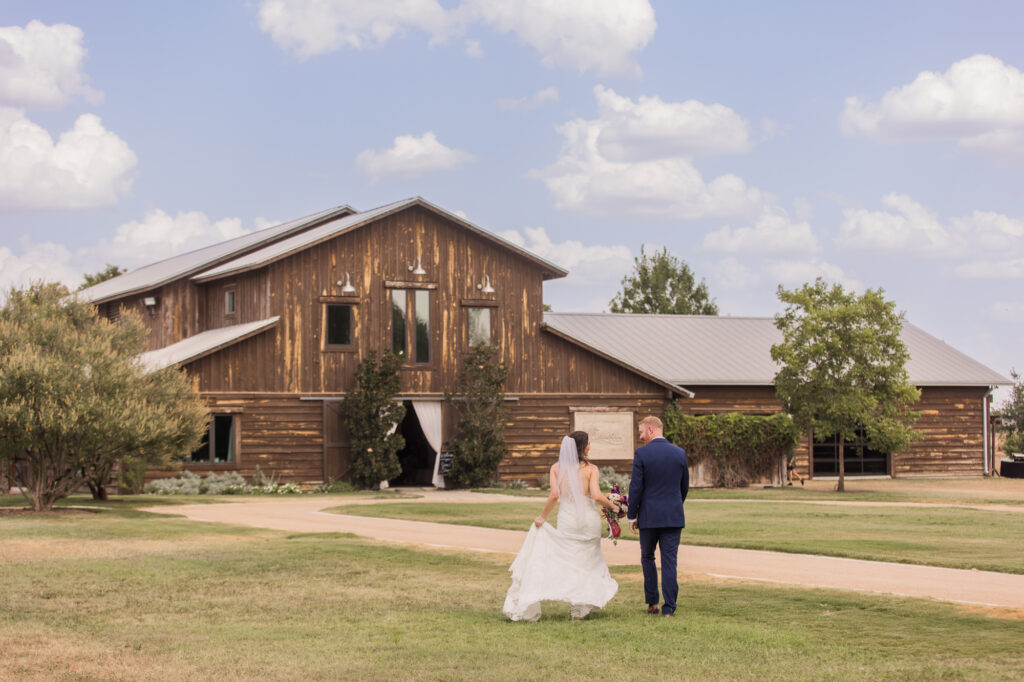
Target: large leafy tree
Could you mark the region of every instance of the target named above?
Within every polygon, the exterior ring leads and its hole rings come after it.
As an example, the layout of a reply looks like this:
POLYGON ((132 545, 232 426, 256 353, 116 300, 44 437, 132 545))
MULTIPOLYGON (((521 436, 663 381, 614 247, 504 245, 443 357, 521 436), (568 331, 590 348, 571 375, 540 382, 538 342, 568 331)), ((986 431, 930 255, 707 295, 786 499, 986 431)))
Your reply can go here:
POLYGON ((96 497, 105 497, 110 474, 116 462, 162 464, 198 445, 207 423, 206 410, 187 375, 173 367, 151 373, 137 361, 147 339, 144 324, 136 314, 126 313, 117 324, 97 317, 92 305, 77 300, 60 284, 38 284, 10 291, 0 313, 0 461, 17 458, 24 462, 22 488, 36 511, 46 510, 84 484, 90 484, 96 497))
POLYGON ((356 368, 356 387, 345 396, 342 404, 352 443, 352 463, 350 471, 354 484, 364 488, 378 487, 383 482, 396 477, 402 470, 397 454, 405 445, 405 440, 397 429, 405 415, 405 407, 394 399, 400 388, 399 370, 401 366, 401 358, 389 352, 379 356, 371 350, 356 368))
POLYGON ((634 272, 622 280, 622 290, 610 301, 610 310, 615 313, 647 313, 717 315, 719 311, 703 279, 698 284, 694 274, 687 264, 668 252, 665 247, 649 256, 642 245, 641 256, 634 259, 634 272))
POLYGON ((1000 429, 1007 433, 1006 439, 1003 445, 1005 452, 1024 452, 1024 379, 1021 374, 1011 369, 1011 376, 1013 383, 1010 396, 1002 405, 1000 415, 1001 424, 1000 429))
POLYGON ((818 441, 836 434, 839 444, 839 479, 837 490, 843 491, 845 478, 844 440, 853 436, 859 428, 864 428, 870 447, 889 452, 904 449, 920 436, 911 428, 918 414, 909 408, 920 398, 920 391, 909 383, 905 365, 909 355, 901 336, 903 314, 895 312, 895 304, 885 299, 882 290, 868 290, 862 295, 845 291, 841 285, 828 285, 820 278, 793 291, 778 287, 778 297, 787 306, 784 313, 776 315, 775 322, 783 337, 782 342, 771 347, 771 357, 781 366, 775 377, 776 392, 785 409, 804 433, 811 430, 818 441))
POLYGON ((495 480, 500 463, 507 453, 503 433, 508 414, 504 403, 507 368, 496 361, 494 347, 488 344, 476 344, 465 358, 459 375, 456 393, 447 395, 446 400, 458 410, 457 436, 452 441, 452 466, 447 478, 459 486, 471 487, 488 485, 495 480))
POLYGON ((83 278, 83 283, 79 286, 79 290, 90 287, 118 276, 127 272, 117 265, 107 264, 104 269, 96 273, 86 273, 83 278))

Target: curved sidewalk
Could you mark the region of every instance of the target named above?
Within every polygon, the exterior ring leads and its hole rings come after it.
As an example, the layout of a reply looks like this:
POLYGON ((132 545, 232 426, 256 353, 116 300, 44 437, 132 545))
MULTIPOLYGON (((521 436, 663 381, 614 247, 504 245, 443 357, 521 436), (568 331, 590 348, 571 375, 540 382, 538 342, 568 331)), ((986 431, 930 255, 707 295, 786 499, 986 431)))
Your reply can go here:
MULTIPOLYGON (((890 594, 1001 608, 1024 609, 1024 575, 775 552, 684 545, 680 548, 678 573, 803 586, 890 594)), ((294 532, 343 532, 382 541, 464 551, 492 552, 513 555, 517 553, 526 535, 525 531, 510 531, 446 524, 332 514, 320 510, 346 502, 320 498, 191 505, 151 508, 145 511, 184 516, 193 520, 226 523, 294 532)), ((639 547, 635 541, 620 541, 617 546, 603 539, 602 548, 609 565, 639 565, 639 547)))

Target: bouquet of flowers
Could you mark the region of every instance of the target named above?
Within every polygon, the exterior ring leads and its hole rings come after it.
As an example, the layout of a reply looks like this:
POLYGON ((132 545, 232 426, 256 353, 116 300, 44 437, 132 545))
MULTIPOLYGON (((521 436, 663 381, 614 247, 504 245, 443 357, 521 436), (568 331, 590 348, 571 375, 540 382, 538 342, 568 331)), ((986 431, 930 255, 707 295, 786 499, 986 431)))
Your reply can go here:
POLYGON ((625 517, 628 511, 628 496, 622 493, 616 483, 607 496, 610 502, 618 504, 618 511, 613 511, 606 508, 603 510, 609 526, 608 537, 612 539, 613 544, 617 544, 617 539, 621 534, 621 529, 618 522, 618 519, 625 517))

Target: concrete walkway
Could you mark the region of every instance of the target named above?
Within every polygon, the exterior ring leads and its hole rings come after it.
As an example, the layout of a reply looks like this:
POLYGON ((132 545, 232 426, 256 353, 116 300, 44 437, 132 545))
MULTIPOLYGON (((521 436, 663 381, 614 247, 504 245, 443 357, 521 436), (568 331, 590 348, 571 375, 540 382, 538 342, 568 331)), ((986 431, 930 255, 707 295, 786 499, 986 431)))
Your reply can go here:
MULTIPOLYGON (((981 606, 1024 610, 1024 576, 987 571, 967 570, 775 552, 681 545, 679 556, 679 576, 704 576, 809 587, 839 589, 933 599, 981 606)), ((184 516, 192 520, 226 523, 294 532, 344 532, 380 541, 462 551, 486 552, 515 555, 525 538, 525 531, 511 531, 445 524, 332 514, 321 510, 330 507, 351 504, 357 501, 318 497, 297 499, 293 498, 151 508, 146 511, 184 516)), ((483 494, 460 491, 436 491, 419 499, 425 502, 474 502, 525 501, 522 497, 483 494)), ((639 565, 639 546, 635 541, 621 540, 616 547, 610 540, 602 540, 602 549, 609 565, 639 565)), ((381 499, 364 499, 357 503, 378 504, 381 499)), ((416 502, 411 499, 395 499, 394 502, 416 502)), ((539 498, 524 498, 535 502, 539 498)))

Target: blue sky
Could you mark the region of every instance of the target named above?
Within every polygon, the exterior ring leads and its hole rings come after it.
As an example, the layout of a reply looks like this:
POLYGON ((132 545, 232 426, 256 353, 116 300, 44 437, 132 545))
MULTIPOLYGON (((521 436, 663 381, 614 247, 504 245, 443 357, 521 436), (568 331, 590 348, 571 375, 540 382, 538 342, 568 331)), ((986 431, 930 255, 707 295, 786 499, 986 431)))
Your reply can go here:
POLYGON ((73 284, 109 262, 129 267, 346 202, 361 210, 418 194, 571 270, 570 277, 546 285, 545 299, 558 311, 603 311, 642 245, 667 247, 706 280, 724 315, 771 315, 778 311, 776 285, 797 286, 819 275, 857 289, 882 287, 911 321, 1004 374, 1024 363, 1024 60, 1024 6, 1016 2, 674 2, 651 0, 272 0, 159 3, 6 0, 0 10, 0 287, 45 277, 73 284))

